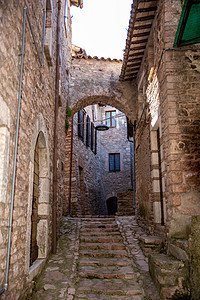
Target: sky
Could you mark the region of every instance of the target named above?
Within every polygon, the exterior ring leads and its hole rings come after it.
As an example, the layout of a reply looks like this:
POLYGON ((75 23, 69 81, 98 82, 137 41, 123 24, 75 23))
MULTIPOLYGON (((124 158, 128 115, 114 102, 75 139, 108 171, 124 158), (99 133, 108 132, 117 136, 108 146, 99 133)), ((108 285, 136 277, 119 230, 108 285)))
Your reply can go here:
POLYGON ((115 59, 123 59, 123 51, 125 47, 129 23, 132 0, 83 0, 83 9, 71 6, 72 28, 72 43, 86 50, 87 55, 115 59))

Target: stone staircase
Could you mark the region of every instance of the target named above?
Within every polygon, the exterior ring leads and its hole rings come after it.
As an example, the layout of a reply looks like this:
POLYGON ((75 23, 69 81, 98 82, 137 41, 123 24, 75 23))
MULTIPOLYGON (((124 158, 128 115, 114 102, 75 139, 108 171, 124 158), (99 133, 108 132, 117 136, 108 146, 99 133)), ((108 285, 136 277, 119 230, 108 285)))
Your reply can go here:
POLYGON ((123 239, 114 218, 84 218, 82 221, 82 226, 80 230, 79 260, 77 270, 79 279, 76 285, 76 290, 75 299, 79 300, 88 299, 95 300, 99 299, 132 300, 139 300, 143 299, 143 290, 138 281, 138 276, 137 272, 134 268, 123 243, 123 239))

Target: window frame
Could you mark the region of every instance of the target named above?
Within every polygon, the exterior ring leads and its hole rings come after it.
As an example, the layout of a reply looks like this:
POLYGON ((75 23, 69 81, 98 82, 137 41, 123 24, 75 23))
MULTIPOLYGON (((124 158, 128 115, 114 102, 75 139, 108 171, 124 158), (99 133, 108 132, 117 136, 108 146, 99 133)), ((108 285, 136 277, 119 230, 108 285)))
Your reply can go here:
POLYGON ((109 153, 109 172, 120 172, 121 168, 120 168, 120 153, 109 153), (114 168, 112 171, 110 167, 111 161, 110 162, 111 157, 114 157, 114 168), (116 168, 117 160, 116 162, 116 157, 118 157, 119 159, 118 163, 119 167, 119 168, 116 168))
POLYGON ((110 111, 105 111, 105 124, 110 128, 116 128, 116 110, 108 110, 110 111), (115 116, 112 116, 112 113, 115 113, 115 116), (107 117, 107 114, 109 114, 109 117, 107 117), (112 123, 114 122, 115 124, 112 123))

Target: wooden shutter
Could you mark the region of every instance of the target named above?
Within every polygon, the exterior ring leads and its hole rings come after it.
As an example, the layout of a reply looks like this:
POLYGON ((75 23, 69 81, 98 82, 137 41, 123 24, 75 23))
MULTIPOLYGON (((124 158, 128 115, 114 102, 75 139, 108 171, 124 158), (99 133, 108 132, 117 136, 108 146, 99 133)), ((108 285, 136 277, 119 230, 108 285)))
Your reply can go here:
POLYGON ((97 130, 95 130, 95 142, 94 153, 96 156, 97 152, 97 130))
POLYGON ((91 123, 91 149, 93 152, 94 148, 94 125, 92 121, 91 123))
POLYGON ((88 146, 89 148, 90 144, 90 119, 88 115, 86 118, 86 146, 88 146))
POLYGON ((78 135, 82 140, 83 142, 84 138, 84 115, 83 110, 80 110, 78 113, 78 135))

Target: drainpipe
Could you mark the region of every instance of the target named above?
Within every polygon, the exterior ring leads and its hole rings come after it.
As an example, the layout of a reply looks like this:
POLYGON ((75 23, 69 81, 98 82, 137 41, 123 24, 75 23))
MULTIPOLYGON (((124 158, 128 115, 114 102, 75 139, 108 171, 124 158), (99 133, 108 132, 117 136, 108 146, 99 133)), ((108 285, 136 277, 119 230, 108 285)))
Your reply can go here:
POLYGON ((57 30, 56 37, 57 41, 56 46, 56 67, 55 88, 55 103, 54 124, 54 143, 53 164, 53 197, 52 218, 52 240, 53 238, 52 246, 52 250, 53 254, 56 254, 57 240, 57 165, 58 151, 57 147, 58 141, 58 134, 57 136, 58 128, 58 111, 59 91, 59 61, 60 45, 59 41, 60 33, 60 18, 61 4, 61 0, 58 0, 57 5, 58 5, 57 22, 57 30))
POLYGON ((130 145, 131 161, 131 184, 133 187, 133 191, 134 193, 133 198, 134 196, 133 201, 133 207, 135 210, 136 206, 136 184, 135 167, 135 139, 133 136, 133 140, 129 140, 131 139, 129 137, 128 140, 131 144, 130 145))
POLYGON ((71 145, 70 160, 70 167, 69 182, 69 201, 68 199, 69 207, 69 216, 71 212, 71 191, 72 175, 72 166, 73 150, 73 117, 72 115, 71 128, 71 145))
POLYGON ((23 18, 23 23, 22 44, 22 52, 21 57, 20 76, 19 86, 18 99, 18 103, 17 116, 16 127, 15 144, 14 153, 13 166, 12 187, 11 195, 10 210, 9 224, 8 237, 7 255, 6 260, 6 268, 5 281, 4 288, 0 290, 0 295, 4 293, 7 290, 8 286, 8 277, 9 273, 10 257, 11 246, 12 228, 13 211, 14 201, 15 188, 16 172, 17 154, 18 148, 18 144, 19 128, 20 116, 21 98, 22 84, 23 70, 24 58, 25 42, 26 22, 27 11, 27 7, 25 5, 24 9, 23 18))
POLYGON ((134 199, 134 204, 133 208, 136 209, 136 180, 135 165, 135 139, 133 136, 133 183, 134 199))

